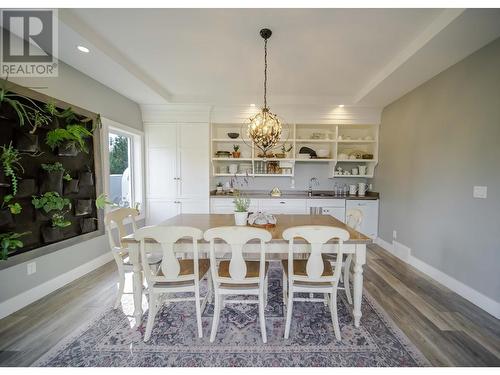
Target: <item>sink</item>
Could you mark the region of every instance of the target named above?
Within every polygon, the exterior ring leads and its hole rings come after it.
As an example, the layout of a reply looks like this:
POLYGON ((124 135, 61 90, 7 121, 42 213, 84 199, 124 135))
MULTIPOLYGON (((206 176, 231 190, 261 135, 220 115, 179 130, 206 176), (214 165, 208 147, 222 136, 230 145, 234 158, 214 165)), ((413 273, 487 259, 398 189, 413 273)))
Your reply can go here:
POLYGON ((335 194, 331 193, 314 193, 313 192, 312 197, 335 197, 335 194))

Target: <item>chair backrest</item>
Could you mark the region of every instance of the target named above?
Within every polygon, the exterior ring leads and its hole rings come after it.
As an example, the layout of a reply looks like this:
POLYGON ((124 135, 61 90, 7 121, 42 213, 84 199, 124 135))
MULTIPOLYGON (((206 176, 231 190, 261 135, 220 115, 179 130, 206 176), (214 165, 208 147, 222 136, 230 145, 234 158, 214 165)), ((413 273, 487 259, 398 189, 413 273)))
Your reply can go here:
POLYGON ((140 250, 141 260, 144 272, 148 285, 152 285, 155 282, 167 282, 193 280, 198 281, 199 272, 198 255, 198 240, 203 239, 203 232, 198 228, 183 226, 150 226, 141 228, 135 232, 134 238, 140 242, 140 250), (194 273, 190 274, 180 275, 181 269, 181 265, 174 252, 174 245, 180 238, 190 238, 192 241, 193 251, 194 273), (161 248, 162 258, 160 267, 162 274, 158 275, 158 270, 150 265, 148 261, 148 255, 153 251, 146 248, 146 239, 151 239, 157 242, 161 248))
POLYGON ((107 228, 108 235, 108 239, 111 249, 118 248, 125 248, 128 246, 126 244, 121 242, 121 238, 128 234, 126 230, 125 223, 125 219, 129 217, 131 218, 132 227, 134 232, 137 230, 136 217, 139 216, 139 211, 135 209, 131 208, 120 208, 110 212, 105 215, 105 224, 107 228), (118 243, 116 243, 115 239, 112 233, 112 223, 116 223, 115 224, 118 230, 118 243))
POLYGON ((338 282, 341 270, 342 262, 343 242, 349 239, 349 232, 343 229, 329 226, 309 225, 307 226, 299 226, 286 229, 283 233, 283 238, 289 242, 288 265, 288 271, 289 279, 300 281, 309 281, 314 282, 333 281, 338 282), (306 272, 307 276, 295 275, 293 270, 294 242, 294 238, 302 238, 311 245, 311 252, 306 264, 306 272), (337 239, 337 247, 335 269, 332 276, 322 276, 324 272, 324 262, 322 254, 324 252, 323 245, 333 239, 337 239))
POLYGON ((218 227, 207 230, 204 235, 205 240, 210 242, 210 255, 211 269, 213 280, 219 283, 235 283, 242 284, 259 283, 262 285, 265 274, 265 261, 266 243, 272 239, 271 233, 266 230, 257 228, 238 226, 228 226, 224 227, 218 227), (243 246, 252 240, 260 240, 259 273, 259 277, 246 277, 247 273, 247 266, 243 254, 243 246), (219 239, 227 243, 231 252, 231 257, 229 265, 229 273, 230 277, 220 277, 218 270, 217 260, 215 252, 215 241, 219 239))
POLYGON ((362 211, 358 209, 349 209, 346 213, 346 225, 356 230, 359 230, 361 226, 364 216, 362 211))

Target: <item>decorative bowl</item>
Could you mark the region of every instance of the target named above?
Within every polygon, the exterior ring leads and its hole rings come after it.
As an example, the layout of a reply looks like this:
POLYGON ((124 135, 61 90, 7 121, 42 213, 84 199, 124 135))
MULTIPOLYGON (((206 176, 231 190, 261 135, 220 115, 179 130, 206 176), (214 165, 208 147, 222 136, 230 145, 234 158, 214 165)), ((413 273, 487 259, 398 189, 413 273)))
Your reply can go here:
POLYGON ((318 157, 323 158, 328 156, 329 154, 329 150, 324 149, 320 149, 316 151, 318 157))
POLYGON ((235 133, 231 132, 232 133, 227 133, 228 137, 232 139, 235 139, 239 137, 239 133, 235 133))

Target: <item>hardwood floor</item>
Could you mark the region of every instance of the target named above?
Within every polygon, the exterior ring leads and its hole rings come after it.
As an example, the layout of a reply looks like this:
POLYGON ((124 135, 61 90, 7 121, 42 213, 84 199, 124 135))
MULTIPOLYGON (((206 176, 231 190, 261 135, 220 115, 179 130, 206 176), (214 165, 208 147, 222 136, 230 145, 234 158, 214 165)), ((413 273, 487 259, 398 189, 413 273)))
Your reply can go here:
MULTIPOLYGON (((500 366, 500 321, 464 299, 388 253, 377 245, 371 245, 368 254, 367 264, 364 268, 364 285, 408 337, 422 352, 434 366, 500 366)), ((0 366, 28 366, 41 356, 62 339, 102 309, 103 303, 110 303, 114 300, 117 277, 116 265, 112 262, 73 282, 65 287, 5 318, 0 321, 0 366)))

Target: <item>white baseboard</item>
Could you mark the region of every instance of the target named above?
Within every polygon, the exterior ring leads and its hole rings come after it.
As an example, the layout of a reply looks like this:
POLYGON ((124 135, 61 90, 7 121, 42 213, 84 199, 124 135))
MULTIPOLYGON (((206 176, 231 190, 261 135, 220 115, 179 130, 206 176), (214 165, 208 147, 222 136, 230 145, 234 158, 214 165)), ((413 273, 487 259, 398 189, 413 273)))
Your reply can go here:
POLYGON ((106 252, 106 253, 84 264, 35 287, 5 301, 0 304, 0 319, 5 317, 60 288, 82 276, 113 260, 111 252, 106 252))
POLYGON ((374 242, 393 255, 412 266, 433 279, 469 301, 492 315, 496 318, 500 320, 500 303, 459 281, 445 273, 433 267, 419 259, 411 255, 411 249, 404 245, 395 241, 392 244, 379 237, 374 242))

